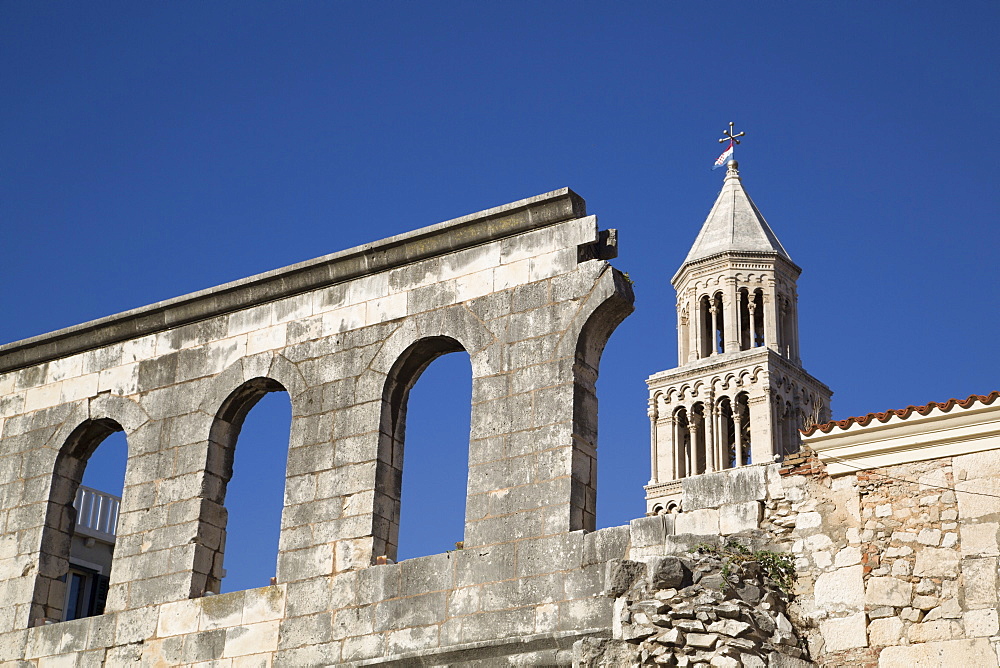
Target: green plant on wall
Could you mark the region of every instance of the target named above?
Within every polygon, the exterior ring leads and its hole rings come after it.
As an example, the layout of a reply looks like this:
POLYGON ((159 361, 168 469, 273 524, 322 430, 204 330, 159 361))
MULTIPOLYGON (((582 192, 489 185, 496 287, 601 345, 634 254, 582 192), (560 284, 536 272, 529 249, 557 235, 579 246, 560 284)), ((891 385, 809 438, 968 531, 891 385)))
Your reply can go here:
POLYGON ((796 578, 793 556, 787 553, 782 553, 765 550, 752 551, 744 545, 734 540, 729 540, 722 547, 706 544, 699 544, 692 550, 702 554, 709 554, 722 560, 722 574, 725 582, 724 587, 729 586, 729 577, 733 571, 733 566, 741 567, 750 562, 756 562, 767 577, 772 580, 779 589, 786 594, 790 594, 792 585, 796 578))

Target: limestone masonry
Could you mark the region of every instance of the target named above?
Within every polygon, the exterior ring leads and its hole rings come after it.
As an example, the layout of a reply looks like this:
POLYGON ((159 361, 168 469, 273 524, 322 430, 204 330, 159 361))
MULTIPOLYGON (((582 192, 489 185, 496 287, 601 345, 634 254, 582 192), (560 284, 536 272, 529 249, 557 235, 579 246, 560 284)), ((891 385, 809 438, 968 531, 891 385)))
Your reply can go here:
POLYGON ((796 279, 800 271, 744 191, 734 162, 719 197, 673 283, 678 295, 679 367, 649 377, 652 476, 646 492, 649 514, 624 526, 595 530, 598 362, 610 334, 633 309, 631 282, 608 262, 617 256, 617 233, 600 230, 579 196, 563 189, 175 299, 0 347, 0 666, 258 666, 378 665, 747 666, 997 666, 1000 649, 997 583, 1000 547, 1000 393, 830 423, 830 389, 803 370, 798 337, 796 279), (473 382, 464 547, 395 564, 407 393, 423 369, 439 355, 464 349, 471 357, 473 382), (243 418, 264 393, 288 391, 293 411, 276 578, 272 586, 219 595, 227 519, 224 495, 243 418), (128 440, 128 464, 121 501, 80 486, 87 460, 104 438, 121 430, 128 440))

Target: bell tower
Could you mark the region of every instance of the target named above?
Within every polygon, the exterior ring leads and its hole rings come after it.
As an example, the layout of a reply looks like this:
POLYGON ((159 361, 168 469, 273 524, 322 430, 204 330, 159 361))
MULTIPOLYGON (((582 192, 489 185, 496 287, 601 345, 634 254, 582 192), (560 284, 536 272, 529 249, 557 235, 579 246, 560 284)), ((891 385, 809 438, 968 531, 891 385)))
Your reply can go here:
POLYGON ((652 475, 646 488, 648 513, 674 512, 680 499, 681 479, 741 466, 771 462, 799 449, 799 428, 830 420, 830 389, 805 371, 801 364, 798 331, 796 280, 801 273, 742 186, 737 161, 729 159, 722 189, 681 267, 671 281, 677 296, 678 367, 648 377, 652 475))

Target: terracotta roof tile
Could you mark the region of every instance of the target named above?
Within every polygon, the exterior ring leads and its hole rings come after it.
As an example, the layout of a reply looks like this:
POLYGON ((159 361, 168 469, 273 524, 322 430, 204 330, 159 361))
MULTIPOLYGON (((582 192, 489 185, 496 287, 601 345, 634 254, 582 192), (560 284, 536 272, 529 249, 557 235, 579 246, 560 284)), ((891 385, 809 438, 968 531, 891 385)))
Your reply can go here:
POLYGON ((905 408, 876 413, 869 413, 863 416, 832 421, 822 424, 815 424, 799 431, 806 437, 811 436, 818 431, 829 434, 836 426, 845 431, 855 423, 865 427, 875 419, 885 424, 893 415, 905 420, 914 412, 926 416, 935 408, 947 412, 957 405, 964 409, 970 408, 977 402, 987 405, 991 404, 1000 397, 1000 391, 994 391, 987 395, 979 395, 973 394, 963 400, 952 398, 944 402, 933 402, 920 406, 909 405, 905 408))

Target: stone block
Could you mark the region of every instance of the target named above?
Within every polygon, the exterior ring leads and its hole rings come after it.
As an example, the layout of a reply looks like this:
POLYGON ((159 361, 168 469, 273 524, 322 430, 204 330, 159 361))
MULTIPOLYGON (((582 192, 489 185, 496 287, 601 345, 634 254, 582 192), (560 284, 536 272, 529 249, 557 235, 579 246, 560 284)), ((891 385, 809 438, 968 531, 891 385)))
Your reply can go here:
POLYGON ((629 546, 631 533, 631 522, 629 526, 610 527, 588 533, 584 537, 584 544, 583 565, 597 564, 606 562, 612 559, 620 559, 625 557, 629 546))
POLYGON ((199 629, 203 631, 241 625, 243 617, 245 593, 240 591, 196 599, 200 609, 199 629))
POLYGON ((526 636, 533 632, 535 621, 535 610, 533 606, 516 609, 488 612, 471 615, 463 619, 462 628, 463 641, 470 642, 526 636))
POLYGON ((438 646, 438 626, 425 626, 408 628, 390 632, 387 636, 387 649, 390 654, 401 654, 438 646))
POLYGON ((995 556, 1000 555, 997 537, 1000 524, 993 522, 986 522, 978 524, 964 524, 959 527, 961 539, 961 550, 962 556, 995 556))
POLYGON ((976 477, 955 483, 957 495, 959 515, 963 520, 979 518, 996 515, 1000 515, 1000 499, 995 496, 996 486, 995 479, 976 477))
POLYGON ((164 604, 158 608, 158 620, 156 631, 158 637, 164 637, 192 633, 198 630, 201 614, 201 610, 197 600, 182 600, 164 604))
POLYGON ((963 559, 961 563, 962 583, 962 590, 967 608, 978 609, 997 606, 997 557, 987 557, 985 558, 971 558, 963 559))
POLYGON ((907 637, 910 642, 917 643, 946 640, 956 638, 961 635, 961 628, 959 624, 953 621, 945 619, 913 624, 907 629, 907 637))
POLYGON ((714 508, 701 509, 682 512, 675 517, 675 532, 679 535, 687 534, 700 536, 709 535, 719 535, 719 510, 714 508))
POLYGON ((912 594, 912 584, 893 577, 873 577, 868 580, 865 593, 865 604, 874 607, 884 606, 903 607, 910 605, 912 594))
POLYGON ((816 580, 814 588, 814 599, 817 607, 834 612, 860 610, 864 604, 863 566, 856 565, 821 574, 816 580))
POLYGON ((230 628, 226 630, 225 647, 223 653, 223 658, 257 654, 267 652, 272 652, 278 649, 279 631, 279 621, 270 621, 260 623, 230 628))
POLYGON ((454 560, 451 552, 435 555, 406 560, 399 564, 401 573, 401 592, 403 596, 407 596, 434 591, 449 589, 453 586, 453 572, 454 560))
MULTIPOLYGON (((330 611, 316 614, 280 620, 279 625, 279 650, 325 643, 342 638, 351 634, 339 629, 336 624, 332 622, 333 615, 330 611)), ((347 612, 357 610, 350 607, 347 612)), ((360 626, 356 633, 362 633, 360 626)), ((369 621, 369 632, 371 625, 369 621)))
POLYGON ((763 515, 763 503, 758 501, 722 505, 719 510, 719 530, 722 535, 730 535, 736 533, 758 529, 763 515))
POLYGON ((868 631, 869 645, 873 647, 883 647, 896 645, 900 643, 903 631, 903 621, 894 616, 871 620, 868 626, 868 631))
POLYGON ((716 473, 690 477, 682 479, 683 506, 686 511, 690 511, 708 508, 717 508, 722 505, 765 500, 767 493, 767 482, 765 466, 747 466, 716 473))
POLYGON ((984 638, 977 638, 939 642, 930 642, 906 646, 887 647, 879 655, 879 668, 952 668, 959 666, 996 666, 997 658, 990 643, 984 638))
POLYGON ((826 644, 826 651, 833 652, 867 646, 868 642, 866 630, 865 614, 860 612, 846 617, 831 619, 820 622, 820 631, 826 644))
POLYGON ((676 516, 659 515, 639 518, 629 521, 630 547, 641 547, 661 545, 665 542, 666 536, 674 534, 676 516))
POLYGON ((245 591, 245 601, 243 611, 242 624, 246 625, 260 622, 277 620, 282 618, 285 612, 286 594, 287 585, 275 585, 245 591))
POLYGON ((445 620, 447 609, 447 596, 445 592, 434 593, 389 600, 376 604, 375 625, 375 630, 380 631, 401 629, 413 626, 421 626, 439 623, 445 620))
POLYGON ((954 577, 957 573, 959 562, 959 552, 952 549, 927 547, 917 552, 913 575, 917 577, 954 577))
POLYGON ((964 613, 962 619, 965 635, 969 637, 986 637, 996 635, 1000 629, 1000 622, 998 622, 998 613, 996 608, 973 610, 964 613))

